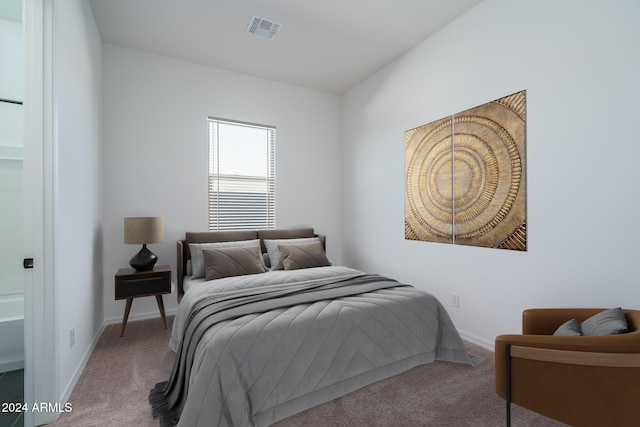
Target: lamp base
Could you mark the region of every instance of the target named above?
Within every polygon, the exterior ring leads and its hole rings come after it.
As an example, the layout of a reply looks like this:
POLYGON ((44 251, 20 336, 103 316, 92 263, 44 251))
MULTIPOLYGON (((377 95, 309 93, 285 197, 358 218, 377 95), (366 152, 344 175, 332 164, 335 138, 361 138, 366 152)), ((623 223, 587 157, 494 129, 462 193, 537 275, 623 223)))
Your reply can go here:
POLYGON ((137 271, 147 271, 152 270, 155 265, 157 261, 157 257, 154 253, 147 249, 146 244, 143 244, 142 249, 135 255, 130 259, 130 265, 137 271))

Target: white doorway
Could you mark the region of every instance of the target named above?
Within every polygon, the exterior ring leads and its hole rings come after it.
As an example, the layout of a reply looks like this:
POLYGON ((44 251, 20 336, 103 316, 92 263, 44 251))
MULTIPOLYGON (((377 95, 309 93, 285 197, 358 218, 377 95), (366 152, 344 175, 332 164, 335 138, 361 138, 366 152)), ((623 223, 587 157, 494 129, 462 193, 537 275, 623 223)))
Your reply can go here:
MULTIPOLYGON (((25 351, 24 374, 24 392, 27 409, 41 403, 56 403, 57 395, 55 344, 53 236, 53 157, 53 105, 52 70, 53 66, 51 38, 53 17, 51 0, 23 0, 24 86, 23 207, 23 257, 33 259, 33 268, 24 270, 24 347, 25 351)), ((57 413, 24 411, 24 426, 29 427, 53 422, 57 418, 57 413)))

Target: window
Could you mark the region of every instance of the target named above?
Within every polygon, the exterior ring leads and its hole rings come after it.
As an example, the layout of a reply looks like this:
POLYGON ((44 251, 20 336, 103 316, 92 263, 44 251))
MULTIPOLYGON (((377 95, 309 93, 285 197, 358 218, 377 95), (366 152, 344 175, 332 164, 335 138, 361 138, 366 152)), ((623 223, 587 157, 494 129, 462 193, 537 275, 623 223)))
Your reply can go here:
POLYGON ((275 127, 270 127, 208 118, 209 130, 209 183, 208 188, 209 204, 209 230, 252 229, 260 229, 275 228, 275 127))

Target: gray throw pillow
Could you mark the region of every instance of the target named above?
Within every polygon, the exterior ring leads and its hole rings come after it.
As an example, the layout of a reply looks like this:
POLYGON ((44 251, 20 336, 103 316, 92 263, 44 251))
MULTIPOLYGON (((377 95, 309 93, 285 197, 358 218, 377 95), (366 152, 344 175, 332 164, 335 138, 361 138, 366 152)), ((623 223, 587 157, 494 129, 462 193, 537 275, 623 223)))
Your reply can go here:
POLYGON ((259 246, 244 246, 240 247, 234 247, 202 250, 203 254, 205 269, 205 279, 212 280, 227 277, 263 273, 265 270, 261 258, 259 246))
POLYGON ((278 245, 293 244, 313 242, 320 242, 320 239, 316 237, 309 238, 283 239, 265 239, 264 242, 266 248, 269 255, 270 261, 271 270, 282 270, 283 268, 282 260, 278 249, 278 245))
POLYGON ((204 243, 188 243, 189 249, 191 255, 192 271, 192 277, 193 279, 205 277, 205 271, 202 251, 206 249, 213 249, 243 246, 253 246, 261 244, 259 239, 255 239, 252 240, 220 242, 204 243))
POLYGON ((580 324, 578 323, 576 319, 571 319, 563 324, 554 332, 553 336, 578 336, 582 335, 581 330, 580 324))
POLYGON ((285 270, 294 270, 315 267, 330 266, 331 264, 327 258, 323 248, 322 243, 318 241, 318 242, 301 243, 285 245, 278 245, 279 251, 282 261, 283 266, 285 270))
POLYGON ((627 332, 628 330, 628 326, 625 314, 621 308, 613 308, 601 312, 585 320, 581 325, 581 331, 584 336, 595 336, 612 335, 627 332))

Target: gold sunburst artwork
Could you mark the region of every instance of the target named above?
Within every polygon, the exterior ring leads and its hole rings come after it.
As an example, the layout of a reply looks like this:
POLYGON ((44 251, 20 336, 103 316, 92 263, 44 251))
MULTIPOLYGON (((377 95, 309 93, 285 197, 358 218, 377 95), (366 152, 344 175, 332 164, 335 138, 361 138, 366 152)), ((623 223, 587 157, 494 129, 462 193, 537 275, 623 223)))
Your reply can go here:
POLYGON ((410 130, 405 132, 405 239, 527 251, 526 220, 526 90, 516 93, 410 130))

